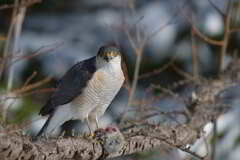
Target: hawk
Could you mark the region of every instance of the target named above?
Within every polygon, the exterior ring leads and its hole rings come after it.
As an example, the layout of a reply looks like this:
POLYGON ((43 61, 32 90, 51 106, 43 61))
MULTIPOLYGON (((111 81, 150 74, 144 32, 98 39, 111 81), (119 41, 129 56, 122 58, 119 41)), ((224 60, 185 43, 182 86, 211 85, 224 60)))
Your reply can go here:
POLYGON ((98 52, 96 56, 79 62, 69 69, 59 82, 54 92, 49 99, 46 104, 40 111, 40 115, 44 116, 49 115, 47 120, 37 135, 37 137, 42 136, 51 136, 56 130, 67 121, 72 120, 80 120, 87 123, 89 129, 92 134, 93 132, 95 124, 98 129, 98 120, 104 113, 122 86, 125 79, 122 69, 121 65, 122 57, 121 52, 119 48, 113 45, 107 45, 101 47, 98 52))

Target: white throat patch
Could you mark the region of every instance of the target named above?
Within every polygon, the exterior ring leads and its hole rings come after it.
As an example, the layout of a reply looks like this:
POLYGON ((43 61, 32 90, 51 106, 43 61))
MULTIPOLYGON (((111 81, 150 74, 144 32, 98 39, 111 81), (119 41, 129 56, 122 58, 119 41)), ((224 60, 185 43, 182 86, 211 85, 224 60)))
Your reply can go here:
POLYGON ((108 70, 116 72, 117 71, 121 70, 121 56, 118 56, 112 59, 108 62, 100 57, 97 57, 96 61, 97 60, 96 64, 98 69, 103 68, 103 70, 108 70))

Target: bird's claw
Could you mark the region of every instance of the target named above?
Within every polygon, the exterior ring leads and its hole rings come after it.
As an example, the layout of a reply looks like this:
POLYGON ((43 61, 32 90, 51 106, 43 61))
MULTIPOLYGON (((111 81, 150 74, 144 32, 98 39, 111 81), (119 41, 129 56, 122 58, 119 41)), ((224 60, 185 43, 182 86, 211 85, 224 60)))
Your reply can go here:
POLYGON ((89 138, 92 139, 95 137, 95 133, 84 133, 83 137, 89 139, 89 138))

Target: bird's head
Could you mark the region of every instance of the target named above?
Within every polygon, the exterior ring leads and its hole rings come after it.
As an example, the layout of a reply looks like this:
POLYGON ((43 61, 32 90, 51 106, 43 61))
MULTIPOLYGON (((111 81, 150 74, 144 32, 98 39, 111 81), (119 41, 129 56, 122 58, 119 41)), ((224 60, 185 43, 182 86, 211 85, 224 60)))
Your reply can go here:
POLYGON ((116 61, 120 60, 121 62, 121 52, 119 47, 112 45, 105 45, 107 46, 102 46, 99 50, 97 56, 97 58, 99 58, 107 62, 116 61))

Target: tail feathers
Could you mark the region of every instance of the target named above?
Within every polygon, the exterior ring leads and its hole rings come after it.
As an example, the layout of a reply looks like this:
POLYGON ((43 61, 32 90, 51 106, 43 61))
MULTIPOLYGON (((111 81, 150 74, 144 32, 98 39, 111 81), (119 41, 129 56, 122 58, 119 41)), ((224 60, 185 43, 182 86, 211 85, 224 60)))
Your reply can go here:
POLYGON ((68 106, 61 106, 51 114, 47 120, 44 125, 39 132, 35 137, 34 139, 37 139, 42 136, 49 137, 53 137, 57 136, 56 131, 56 129, 60 127, 62 125, 67 121, 71 120, 73 116, 74 113, 72 112, 70 107, 68 106))
POLYGON ((38 134, 33 137, 33 141, 39 140, 38 139, 42 136, 44 136, 45 131, 47 128, 51 119, 52 115, 50 115, 45 123, 38 133, 38 134))
POLYGON ((52 104, 50 100, 41 108, 41 109, 39 113, 40 115, 44 116, 48 114, 52 114, 54 110, 54 106, 52 104))
POLYGON ((50 115, 45 123, 41 129, 36 136, 37 137, 43 136, 43 134, 48 126, 50 121, 52 117, 51 115, 50 115))

